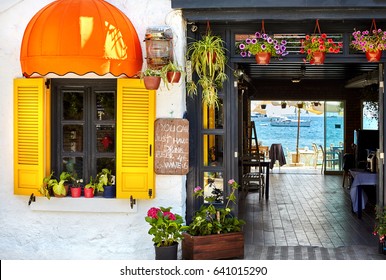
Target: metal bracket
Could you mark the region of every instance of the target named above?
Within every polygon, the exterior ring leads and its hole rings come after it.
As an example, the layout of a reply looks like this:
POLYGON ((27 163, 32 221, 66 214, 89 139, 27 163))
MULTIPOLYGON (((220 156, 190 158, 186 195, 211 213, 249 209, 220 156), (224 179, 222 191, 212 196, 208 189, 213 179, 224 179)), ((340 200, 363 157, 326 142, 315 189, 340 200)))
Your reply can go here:
POLYGON ((32 202, 36 202, 36 198, 33 192, 30 196, 29 200, 28 205, 31 205, 32 202))
POLYGON ((136 200, 131 196, 130 197, 130 206, 132 210, 134 208, 132 207, 136 204, 136 200))

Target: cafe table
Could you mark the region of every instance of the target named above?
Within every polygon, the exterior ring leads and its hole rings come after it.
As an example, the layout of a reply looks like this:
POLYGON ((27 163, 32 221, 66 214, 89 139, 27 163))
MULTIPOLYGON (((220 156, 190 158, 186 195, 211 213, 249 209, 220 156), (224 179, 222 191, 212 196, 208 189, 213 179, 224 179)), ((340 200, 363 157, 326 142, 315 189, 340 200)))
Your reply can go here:
POLYGON ((350 189, 350 194, 352 202, 352 206, 353 212, 357 213, 359 220, 362 216, 362 211, 365 207, 367 200, 367 195, 363 191, 363 187, 366 186, 375 187, 377 183, 377 173, 372 173, 362 169, 350 169, 349 172, 353 179, 350 189))
POLYGON ((269 173, 270 161, 268 160, 269 161, 263 160, 265 161, 259 161, 255 159, 249 158, 244 158, 242 161, 243 168, 246 167, 252 167, 259 168, 260 165, 260 167, 265 169, 265 197, 267 201, 269 198, 269 173))

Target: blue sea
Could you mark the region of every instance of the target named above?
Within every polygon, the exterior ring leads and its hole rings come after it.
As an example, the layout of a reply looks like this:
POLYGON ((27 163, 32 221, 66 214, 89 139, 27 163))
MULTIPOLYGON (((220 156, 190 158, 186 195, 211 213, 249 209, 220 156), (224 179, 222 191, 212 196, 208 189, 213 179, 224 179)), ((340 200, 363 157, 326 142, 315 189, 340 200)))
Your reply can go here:
MULTIPOLYGON (((270 126, 269 121, 255 121, 255 123, 257 138, 262 146, 269 146, 274 143, 281 143, 285 153, 288 151, 292 152, 296 152, 297 134, 297 127, 278 127, 270 126)), ((299 140, 299 150, 307 147, 312 151, 312 143, 324 146, 324 132, 325 124, 324 117, 308 115, 300 118, 303 120, 311 120, 310 127, 300 127, 299 140)), ((334 146, 335 147, 342 146, 344 135, 344 121, 342 116, 334 116, 326 118, 326 147, 334 146)), ((250 120, 254 120, 253 116, 250 120)))

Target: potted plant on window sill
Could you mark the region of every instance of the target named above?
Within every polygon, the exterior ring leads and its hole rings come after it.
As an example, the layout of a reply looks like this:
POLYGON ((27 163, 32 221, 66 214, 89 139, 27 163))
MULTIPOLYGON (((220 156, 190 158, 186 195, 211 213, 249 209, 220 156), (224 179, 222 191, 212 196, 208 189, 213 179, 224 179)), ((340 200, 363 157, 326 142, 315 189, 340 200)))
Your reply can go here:
POLYGON ((182 232, 187 229, 187 226, 183 225, 183 219, 180 215, 170 212, 171 207, 166 208, 162 207, 157 208, 153 207, 148 210, 147 215, 145 219, 151 226, 148 233, 153 236, 152 241, 154 242, 155 254, 155 260, 173 260, 177 259, 178 244, 183 238, 182 232))
MULTIPOLYGON (((183 259, 219 259, 244 258, 244 238, 242 228, 245 222, 232 214, 230 204, 236 204, 236 199, 235 192, 239 190, 239 185, 232 179, 227 182, 231 189, 231 192, 226 202, 225 207, 217 207, 214 205, 215 197, 205 197, 209 204, 203 204, 200 208, 194 215, 191 222, 188 226, 187 231, 183 233, 184 238, 182 241, 182 255, 183 259)), ((194 189, 194 197, 204 197, 204 189, 199 186, 194 189)))
POLYGON ((92 176, 91 175, 89 183, 84 186, 84 197, 87 198, 93 198, 94 196, 94 194, 96 186, 92 176))
POLYGON ((82 191, 81 184, 81 180, 71 177, 72 181, 73 182, 70 187, 71 195, 72 197, 76 198, 81 196, 81 189, 82 191))
POLYGON ((116 196, 116 189, 114 177, 111 173, 111 170, 104 168, 97 174, 96 179, 96 187, 99 192, 103 192, 103 197, 108 198, 115 198, 116 196))
POLYGON ((69 183, 68 183, 71 179, 71 174, 67 172, 63 172, 60 174, 59 181, 55 178, 54 179, 53 174, 54 172, 51 172, 51 174, 43 179, 43 183, 39 190, 40 193, 45 196, 49 199, 53 196, 58 197, 64 197, 68 194, 69 183))
POLYGON ((151 69, 149 68, 147 69, 141 73, 141 78, 143 79, 146 89, 151 90, 157 90, 159 87, 161 80, 161 70, 155 69, 151 69))

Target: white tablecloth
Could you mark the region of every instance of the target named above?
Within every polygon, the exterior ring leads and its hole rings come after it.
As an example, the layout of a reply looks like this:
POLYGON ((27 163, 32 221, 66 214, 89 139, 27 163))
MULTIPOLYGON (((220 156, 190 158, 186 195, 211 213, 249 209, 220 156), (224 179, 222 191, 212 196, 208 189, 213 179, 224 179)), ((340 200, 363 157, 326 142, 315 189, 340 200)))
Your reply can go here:
MULTIPOLYGON (((366 172, 362 171, 349 170, 350 173, 354 179, 351 186, 350 193, 351 198, 352 202, 353 211, 358 213, 358 186, 361 185, 374 185, 374 188, 377 183, 377 174, 375 173, 366 172)), ((366 208, 365 207, 367 201, 367 197, 366 193, 364 193, 362 188, 362 210, 366 208)))

